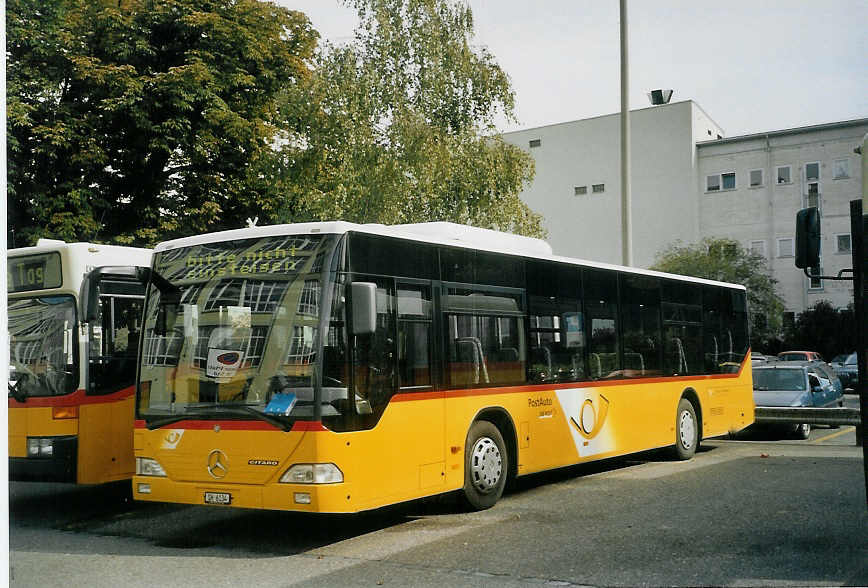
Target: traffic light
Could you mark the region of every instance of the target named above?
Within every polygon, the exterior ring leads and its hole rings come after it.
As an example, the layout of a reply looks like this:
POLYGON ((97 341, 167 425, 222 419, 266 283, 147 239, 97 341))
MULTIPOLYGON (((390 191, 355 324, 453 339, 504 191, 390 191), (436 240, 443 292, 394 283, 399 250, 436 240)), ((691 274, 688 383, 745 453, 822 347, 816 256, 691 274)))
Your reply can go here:
POLYGON ((799 210, 796 217, 796 239, 795 266, 800 269, 811 268, 818 268, 820 264, 820 249, 821 235, 819 211, 816 206, 799 210))

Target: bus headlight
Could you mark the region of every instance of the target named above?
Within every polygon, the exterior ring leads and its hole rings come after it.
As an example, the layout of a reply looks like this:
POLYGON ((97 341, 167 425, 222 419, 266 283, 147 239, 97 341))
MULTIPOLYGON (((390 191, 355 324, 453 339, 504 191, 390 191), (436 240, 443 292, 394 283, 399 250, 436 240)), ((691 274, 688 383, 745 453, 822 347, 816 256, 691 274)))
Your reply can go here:
POLYGON ((155 459, 138 457, 136 459, 136 475, 147 476, 166 477, 166 473, 160 464, 155 459))
POLYGON ((280 483, 313 484, 327 484, 343 482, 343 475, 341 471, 335 464, 329 463, 321 464, 296 464, 290 467, 280 478, 280 483))
POLYGON ((53 456, 53 438, 27 437, 27 451, 28 457, 36 457, 49 458, 53 456))

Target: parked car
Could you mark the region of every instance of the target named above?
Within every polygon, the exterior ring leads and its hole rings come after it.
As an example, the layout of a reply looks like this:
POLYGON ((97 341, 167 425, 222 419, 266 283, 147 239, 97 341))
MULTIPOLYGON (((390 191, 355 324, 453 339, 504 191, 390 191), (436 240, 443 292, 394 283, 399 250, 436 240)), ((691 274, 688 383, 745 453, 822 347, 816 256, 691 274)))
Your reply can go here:
POLYGON ((833 361, 831 365, 837 375, 845 388, 854 388, 858 380, 858 370, 857 355, 855 352, 843 357, 840 361, 833 361))
POLYGON ((820 361, 814 361, 813 364, 817 370, 823 384, 824 383, 829 382, 836 390, 839 394, 843 395, 844 390, 844 386, 841 380, 840 380, 832 366, 827 363, 820 361))
POLYGON ((784 361, 825 361, 819 353, 812 351, 784 351, 777 354, 778 359, 784 361))
POLYGON ((770 360, 770 357, 759 353, 755 353, 751 352, 751 361, 752 365, 765 364, 770 360))
MULTIPOLYGON (((821 364, 817 362, 794 361, 786 362, 781 361, 764 365, 754 366, 752 371, 755 403, 757 407, 834 407, 843 405, 843 396, 821 364)), ((811 425, 807 423, 788 425, 788 431, 797 438, 807 439, 811 430, 811 425)))

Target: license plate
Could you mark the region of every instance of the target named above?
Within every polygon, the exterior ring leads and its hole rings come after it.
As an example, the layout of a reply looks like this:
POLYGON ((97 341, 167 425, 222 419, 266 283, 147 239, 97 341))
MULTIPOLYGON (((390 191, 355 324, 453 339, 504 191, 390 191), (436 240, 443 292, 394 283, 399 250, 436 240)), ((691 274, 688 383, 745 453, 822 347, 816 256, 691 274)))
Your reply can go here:
POLYGON ((227 505, 231 503, 231 494, 223 492, 204 492, 204 502, 207 504, 212 504, 227 505))

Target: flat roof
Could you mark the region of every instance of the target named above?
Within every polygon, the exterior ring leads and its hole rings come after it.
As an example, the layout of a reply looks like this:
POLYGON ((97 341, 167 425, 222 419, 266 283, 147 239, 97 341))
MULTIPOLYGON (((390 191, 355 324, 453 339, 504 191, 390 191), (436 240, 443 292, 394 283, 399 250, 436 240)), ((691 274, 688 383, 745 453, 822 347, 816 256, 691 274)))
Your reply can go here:
POLYGON ((862 118, 807 126, 749 134, 697 142, 697 147, 724 144, 759 139, 767 137, 776 137, 804 133, 845 128, 863 125, 868 125, 868 118, 862 118))
MULTIPOLYGON (((515 134, 528 132, 536 130, 578 123, 616 116, 620 116, 620 111, 617 112, 594 116, 581 119, 577 119, 519 129, 501 133, 504 137, 515 134)), ((697 102, 691 99, 688 99, 680 101, 657 105, 651 105, 641 108, 635 108, 628 111, 631 113, 677 106, 691 104, 700 111, 719 128, 723 129, 697 102)))

